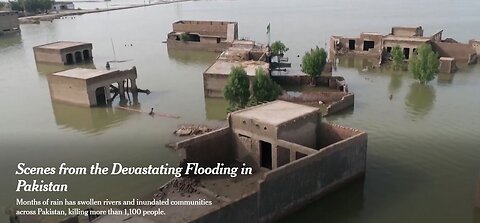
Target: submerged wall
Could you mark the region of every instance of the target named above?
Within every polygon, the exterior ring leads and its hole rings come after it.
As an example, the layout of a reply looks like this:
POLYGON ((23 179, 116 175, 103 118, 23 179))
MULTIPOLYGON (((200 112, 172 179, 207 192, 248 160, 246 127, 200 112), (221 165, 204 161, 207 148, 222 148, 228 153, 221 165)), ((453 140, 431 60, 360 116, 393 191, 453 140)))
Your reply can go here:
MULTIPOLYGON (((222 208, 211 212, 193 222, 199 223, 210 222, 227 222, 231 223, 256 222, 272 222, 286 215, 303 207, 322 196, 338 188, 346 183, 363 176, 366 168, 367 134, 357 130, 329 124, 322 124, 320 134, 324 140, 333 137, 329 142, 334 142, 318 151, 312 153, 308 156, 294 160, 290 163, 264 174, 264 179, 259 181, 257 192, 244 196, 222 208)), ((284 145, 282 140, 279 144, 290 147, 292 145, 284 145)))

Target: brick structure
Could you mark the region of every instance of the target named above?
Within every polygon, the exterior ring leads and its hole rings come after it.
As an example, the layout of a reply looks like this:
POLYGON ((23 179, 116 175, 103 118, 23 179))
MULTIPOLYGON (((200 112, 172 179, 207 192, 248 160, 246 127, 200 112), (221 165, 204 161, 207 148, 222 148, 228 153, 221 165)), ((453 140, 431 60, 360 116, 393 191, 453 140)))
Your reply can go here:
POLYGON ((76 64, 86 62, 91 62, 93 57, 92 52, 92 48, 93 48, 91 43, 76 42, 68 41, 59 41, 34 47, 33 49, 36 62, 39 63, 47 63, 68 65, 72 64, 76 64))

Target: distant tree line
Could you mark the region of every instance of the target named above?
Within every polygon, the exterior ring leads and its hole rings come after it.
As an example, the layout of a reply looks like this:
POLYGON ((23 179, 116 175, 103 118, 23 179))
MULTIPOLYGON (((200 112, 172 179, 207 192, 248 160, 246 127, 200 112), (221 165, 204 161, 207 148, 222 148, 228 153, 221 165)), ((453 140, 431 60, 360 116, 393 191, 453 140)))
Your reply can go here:
POLYGON ((45 13, 49 11, 52 7, 54 0, 17 0, 15 1, 9 1, 10 6, 13 11, 24 11, 34 13, 45 12, 45 13))

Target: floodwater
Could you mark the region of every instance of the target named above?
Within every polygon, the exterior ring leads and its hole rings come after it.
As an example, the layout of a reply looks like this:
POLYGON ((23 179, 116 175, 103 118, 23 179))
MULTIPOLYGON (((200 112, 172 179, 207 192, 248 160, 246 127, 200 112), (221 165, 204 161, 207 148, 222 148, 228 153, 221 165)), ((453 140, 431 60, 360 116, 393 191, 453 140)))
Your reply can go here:
MULTIPOLYGON (((119 162, 132 166, 178 162, 178 155, 164 145, 176 139, 170 135, 178 125, 186 123, 210 123, 224 116, 225 102, 221 100, 204 99, 202 73, 217 56, 213 53, 196 53, 169 51, 162 42, 171 28, 171 23, 179 19, 224 20, 238 21, 240 36, 263 42, 267 41, 266 26, 271 23, 272 40, 282 40, 291 48, 287 55, 294 64, 293 70, 299 69, 299 56, 315 45, 324 46, 330 35, 357 35, 363 31, 388 33, 392 25, 422 25, 427 35, 443 29, 445 37, 452 37, 460 41, 480 37, 478 29, 480 0, 450 0, 396 1, 368 0, 361 1, 275 0, 254 1, 250 0, 226 1, 197 1, 70 17, 36 25, 21 25, 22 34, 0 38, 0 93, 2 100, 0 115, 0 208, 13 205, 16 197, 33 198, 39 194, 15 193, 16 180, 23 178, 13 174, 18 161, 33 166, 56 166, 63 162, 73 166, 119 162), (107 60, 128 60, 124 63, 114 63, 111 67, 124 69, 136 66, 139 73, 138 84, 140 88, 152 90, 152 95, 139 95, 139 105, 131 105, 146 111, 153 107, 157 113, 179 115, 180 119, 157 117, 117 109, 118 99, 111 108, 84 108, 52 102, 49 96, 46 74, 66 68, 34 64, 32 46, 59 40, 85 41, 93 43, 94 64, 85 66, 103 68, 107 60)), ((478 96, 480 83, 480 65, 469 66, 452 75, 443 75, 426 86, 419 85, 406 73, 378 69, 362 71, 370 60, 341 60, 335 74, 346 77, 350 90, 356 93, 355 109, 329 117, 325 121, 363 129, 369 133, 367 174, 364 181, 358 181, 286 218, 283 222, 445 222, 480 222, 480 214, 473 209, 475 182, 480 173, 480 100, 478 96)), ((40 179, 70 184, 68 193, 43 193, 40 197, 67 197, 71 199, 105 198, 124 199, 143 196, 167 181, 170 177, 110 177, 88 176, 62 177, 40 179)), ((0 222, 7 222, 7 217, 1 217, 0 222)))

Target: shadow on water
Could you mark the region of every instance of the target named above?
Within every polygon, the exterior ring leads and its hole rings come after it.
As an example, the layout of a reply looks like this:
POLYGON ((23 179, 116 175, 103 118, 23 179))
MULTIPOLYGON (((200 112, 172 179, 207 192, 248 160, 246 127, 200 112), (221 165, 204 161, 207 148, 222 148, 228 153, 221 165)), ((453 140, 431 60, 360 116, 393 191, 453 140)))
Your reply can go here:
POLYGON ((110 107, 94 107, 92 108, 73 105, 52 101, 52 108, 56 124, 62 128, 72 129, 90 135, 97 135, 102 133, 106 130, 115 126, 127 120, 131 113, 132 112, 123 111, 110 107))
POLYGON ((3 35, 0 34, 0 49, 1 49, 14 46, 21 44, 22 44, 22 37, 20 31, 19 33, 15 33, 3 35))
POLYGON ((184 50, 172 49, 168 49, 167 52, 168 52, 168 56, 170 59, 182 64, 190 65, 192 64, 205 65, 209 65, 218 57, 219 53, 211 52, 200 51, 184 50))
POLYGON ((398 93, 402 86, 402 74, 400 74, 395 72, 391 74, 391 78, 388 87, 388 92, 393 95, 394 94, 398 93))
POLYGON ((405 104, 407 112, 413 120, 417 120, 424 117, 433 109, 436 97, 436 93, 434 87, 430 85, 426 85, 415 82, 410 85, 409 93, 407 95, 405 99, 405 104))
POLYGON ((438 74, 437 79, 438 84, 440 84, 449 85, 453 83, 454 75, 455 74, 438 74))
POLYGON ((227 112, 228 104, 227 100, 226 100, 222 98, 205 98, 205 106, 206 116, 207 120, 225 120, 227 116, 227 112))

